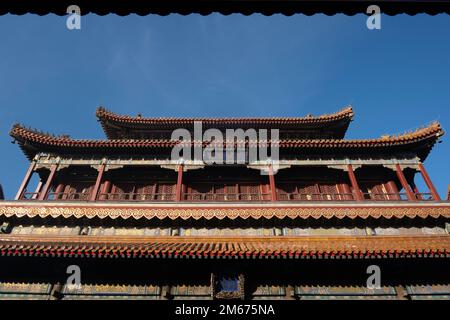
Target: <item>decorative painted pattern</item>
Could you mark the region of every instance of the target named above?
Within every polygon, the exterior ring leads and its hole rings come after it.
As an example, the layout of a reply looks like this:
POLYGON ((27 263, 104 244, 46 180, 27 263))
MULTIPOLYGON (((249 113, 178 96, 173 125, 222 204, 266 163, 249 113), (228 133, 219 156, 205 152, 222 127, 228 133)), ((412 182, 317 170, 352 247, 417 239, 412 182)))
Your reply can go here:
POLYGON ((78 206, 48 205, 44 206, 10 205, 0 205, 0 216, 10 217, 47 218, 56 218, 60 217, 69 218, 98 218, 103 219, 107 218, 114 219, 120 218, 125 219, 172 219, 194 220, 205 219, 209 220, 214 219, 269 219, 277 218, 282 219, 288 218, 293 219, 301 218, 306 219, 312 218, 316 219, 323 218, 329 219, 334 218, 342 219, 347 218, 377 218, 425 218, 430 217, 437 218, 441 217, 450 218, 450 206, 391 206, 387 207, 375 206, 341 207, 255 207, 251 208, 235 207, 179 207, 126 207, 92 206, 78 206))

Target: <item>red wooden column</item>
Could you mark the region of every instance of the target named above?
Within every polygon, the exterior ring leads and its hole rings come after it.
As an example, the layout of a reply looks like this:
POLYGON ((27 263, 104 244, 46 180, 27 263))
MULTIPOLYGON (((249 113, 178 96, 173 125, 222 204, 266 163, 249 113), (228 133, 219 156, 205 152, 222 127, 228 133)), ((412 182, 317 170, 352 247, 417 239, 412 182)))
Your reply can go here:
POLYGON ((96 182, 92 191, 90 197, 89 201, 96 201, 97 197, 102 181, 105 170, 106 165, 103 163, 99 166, 96 182))
POLYGON ((176 191, 176 201, 181 201, 182 190, 183 182, 183 165, 179 165, 178 168, 178 173, 176 191))
POLYGON ((271 165, 269 165, 269 180, 271 195, 271 201, 277 201, 276 185, 275 182, 273 171, 273 166, 271 165))
POLYGON ((16 195, 15 200, 20 200, 22 197, 26 189, 34 171, 36 164, 35 160, 34 162, 33 160, 30 164, 25 176, 22 182, 16 195))
POLYGON ((59 183, 57 187, 55 191, 54 190, 55 195, 55 199, 61 199, 60 192, 61 194, 64 190, 64 184, 59 183))
POLYGON ((51 166, 50 173, 48 177, 47 181, 40 193, 38 200, 45 200, 49 191, 55 175, 57 170, 58 166, 59 165, 55 164, 51 166))
POLYGON ((37 199, 40 192, 42 188, 43 184, 43 182, 41 181, 39 181, 35 191, 34 192, 33 197, 32 195, 32 199, 37 199))
POLYGON ((429 190, 432 195, 433 199, 437 201, 441 201, 441 199, 429 176, 422 163, 419 163, 418 166, 422 176, 429 190))
POLYGON ((347 168, 349 176, 350 181, 355 194, 356 200, 357 201, 364 201, 364 198, 357 182, 356 177, 354 173, 353 168, 351 164, 347 164, 347 168))
POLYGON ((111 181, 109 180, 105 180, 105 182, 103 184, 102 190, 100 192, 99 200, 108 200, 108 195, 107 195, 110 191, 111 185, 111 181))
POLYGON ((397 176, 401 183, 404 190, 406 191, 408 199, 412 201, 416 201, 417 200, 415 195, 413 191, 411 189, 407 181, 399 164, 395 164, 397 176))

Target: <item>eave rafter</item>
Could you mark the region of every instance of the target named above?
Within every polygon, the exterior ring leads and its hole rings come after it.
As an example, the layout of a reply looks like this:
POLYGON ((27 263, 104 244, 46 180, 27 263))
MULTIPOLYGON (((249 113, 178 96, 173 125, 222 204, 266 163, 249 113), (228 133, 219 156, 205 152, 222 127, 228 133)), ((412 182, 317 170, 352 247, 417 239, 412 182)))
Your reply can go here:
MULTIPOLYGON (((30 160, 39 152, 84 153, 88 155, 103 152, 120 152, 124 154, 142 153, 142 151, 153 149, 169 149, 179 143, 179 141, 147 139, 137 140, 133 139, 99 140, 72 139, 66 136, 55 136, 29 129, 16 124, 9 133, 17 142, 30 160)), ((278 141, 272 141, 246 142, 247 145, 267 145, 271 143, 278 144, 281 149, 308 149, 312 151, 322 150, 334 151, 356 151, 366 152, 372 150, 382 153, 383 151, 390 152, 396 148, 411 152, 415 150, 422 161, 426 158, 432 147, 444 133, 439 123, 433 123, 428 126, 409 133, 396 136, 385 136, 375 139, 359 139, 354 140, 336 139, 282 139, 278 141)), ((183 143, 190 145, 201 143, 206 146, 208 142, 187 141, 183 143)), ((223 144, 227 142, 217 142, 223 144)))
POLYGON ((147 237, 99 236, 47 236, 15 235, 0 235, 0 256, 73 257, 96 258, 224 258, 232 257, 241 258, 296 258, 307 259, 320 257, 331 258, 360 258, 371 257, 375 258, 436 257, 449 258, 450 246, 450 235, 398 236, 342 236, 328 237, 322 236, 310 237, 306 236, 292 237, 147 237))

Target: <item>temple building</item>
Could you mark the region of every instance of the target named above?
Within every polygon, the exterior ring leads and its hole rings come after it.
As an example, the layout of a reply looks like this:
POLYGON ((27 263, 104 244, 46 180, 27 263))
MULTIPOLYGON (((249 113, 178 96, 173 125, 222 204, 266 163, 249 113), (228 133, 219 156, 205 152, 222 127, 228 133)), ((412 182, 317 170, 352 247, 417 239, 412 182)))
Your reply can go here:
MULTIPOLYGON (((82 140, 48 134, 16 124, 9 133, 30 163, 14 200, 0 200, 0 299, 266 299, 450 299, 450 198, 441 198, 423 164, 427 157, 444 132, 438 122, 406 134, 369 139, 346 139, 345 134, 354 116, 353 108, 349 107, 329 115, 281 118, 151 118, 118 115, 100 107, 95 113, 106 136, 105 140, 82 140), (195 122, 201 122, 204 130, 213 128, 223 132, 229 129, 278 129, 279 158, 274 171, 274 161, 250 161, 232 164, 207 164, 196 161, 172 161, 171 152, 178 141, 171 140, 173 131, 180 128, 193 132, 195 122), (379 285, 368 285, 371 274, 378 275, 379 285)), ((244 139, 244 145, 269 143, 244 139)), ((191 147, 194 141, 182 141, 191 147)))

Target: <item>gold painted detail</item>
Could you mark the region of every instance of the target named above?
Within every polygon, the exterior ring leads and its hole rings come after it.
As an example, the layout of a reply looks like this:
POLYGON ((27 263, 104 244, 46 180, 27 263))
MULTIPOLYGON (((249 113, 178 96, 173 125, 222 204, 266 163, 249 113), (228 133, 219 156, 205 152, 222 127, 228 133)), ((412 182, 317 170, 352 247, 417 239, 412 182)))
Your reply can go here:
POLYGON ((59 217, 70 218, 106 218, 115 219, 119 218, 126 219, 132 218, 137 219, 196 219, 234 219, 239 218, 244 219, 277 218, 281 219, 286 218, 316 218, 340 218, 392 218, 439 217, 450 218, 450 206, 399 207, 377 207, 373 206, 349 207, 294 207, 236 208, 229 207, 221 208, 212 208, 208 207, 188 208, 179 207, 167 208, 102 207, 52 206, 11 206, 5 205, 0 207, 0 216, 11 217, 27 217, 31 218, 38 217, 43 218, 50 217, 55 218, 59 217))

